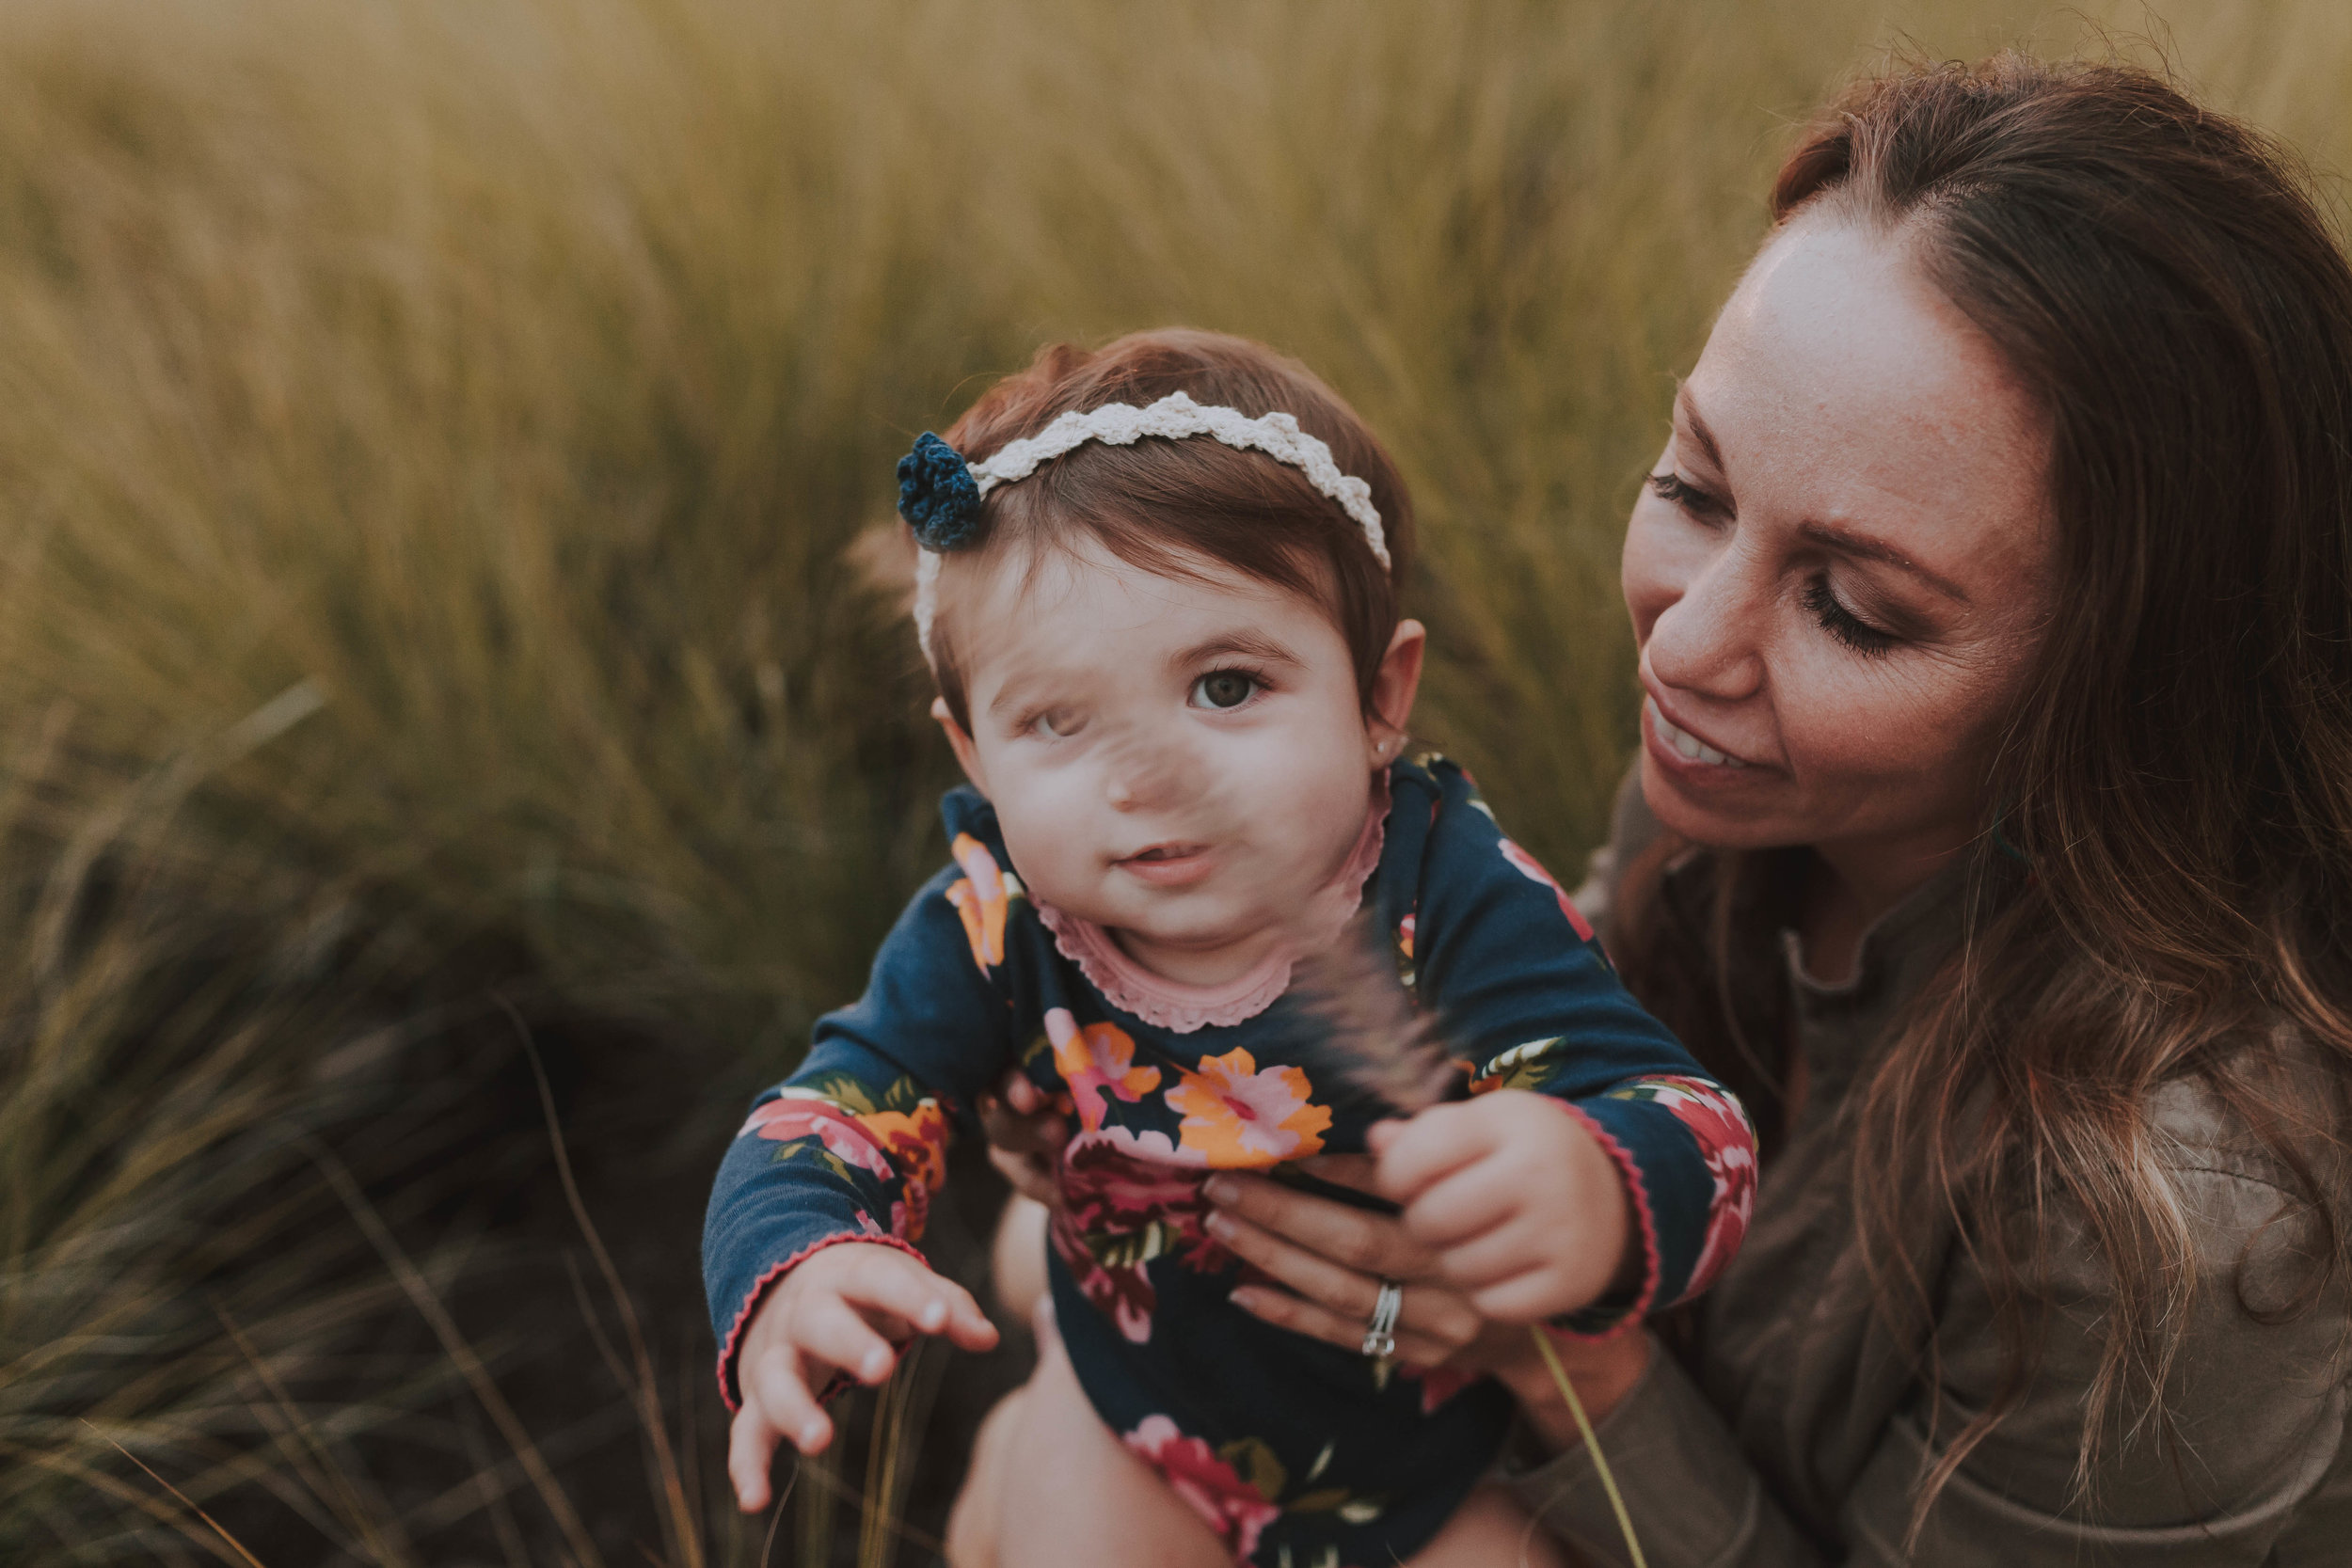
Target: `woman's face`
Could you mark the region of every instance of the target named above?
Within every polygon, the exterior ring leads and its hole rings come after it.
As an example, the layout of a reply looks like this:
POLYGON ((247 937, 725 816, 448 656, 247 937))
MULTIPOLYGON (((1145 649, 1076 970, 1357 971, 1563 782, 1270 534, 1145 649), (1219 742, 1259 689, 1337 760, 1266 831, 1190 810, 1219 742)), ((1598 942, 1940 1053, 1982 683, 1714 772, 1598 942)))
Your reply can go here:
POLYGON ((1697 841, 1731 848, 1810 844, 1851 877, 1900 890, 1980 830, 1992 740, 2021 689, 2047 604, 2046 425, 1989 341, 1917 272, 1903 244, 1832 215, 1800 217, 1768 245, 1730 299, 1676 403, 1671 437, 1631 515, 1621 572, 1645 684, 1643 785, 1648 803, 1665 825, 1697 841))

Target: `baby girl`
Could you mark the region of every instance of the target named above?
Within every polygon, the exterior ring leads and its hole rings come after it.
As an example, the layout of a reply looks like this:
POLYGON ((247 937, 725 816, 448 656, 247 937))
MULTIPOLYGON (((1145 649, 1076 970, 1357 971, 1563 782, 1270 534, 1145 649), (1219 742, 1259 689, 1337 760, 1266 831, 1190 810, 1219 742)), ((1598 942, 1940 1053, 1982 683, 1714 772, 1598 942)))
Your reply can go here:
POLYGON ((1491 1381, 1392 1361, 1397 1294, 1386 1291, 1359 1355, 1269 1326, 1230 1301, 1243 1271, 1204 1225, 1207 1177, 1375 1148, 1381 1189, 1487 1316, 1601 1335, 1701 1290, 1739 1243, 1753 1189, 1753 1139, 1740 1108, 1622 989, 1578 912, 1538 863, 1501 832, 1467 774, 1435 754, 1404 754, 1425 634, 1396 610, 1410 531, 1409 499, 1385 451, 1350 408, 1301 366, 1239 339, 1172 330, 1128 337, 1097 353, 1052 348, 900 463, 900 509, 918 546, 914 625, 940 693, 932 709, 969 781, 943 804, 952 863, 919 892, 884 942, 863 999, 821 1020, 803 1068, 758 1100, 719 1172, 704 1247, 741 1504, 765 1507, 776 1444, 816 1452, 832 1436, 819 1396, 839 1376, 879 1383, 914 1333, 985 1350, 995 1334, 968 1294, 930 1272, 915 1248, 950 1138, 1009 1067, 1065 1106, 1079 1129, 1062 1158, 1049 1275, 1059 1343, 1026 1391, 1030 1429, 1092 1433, 1101 1459, 1002 1520, 998 1561, 1289 1565, 1491 1562, 1500 1493, 1474 1490, 1506 1433, 1509 1400, 1491 1381), (1369 1133, 1395 1112, 1331 1069, 1313 1009, 1289 994, 1295 959, 1363 927, 1393 954, 1394 983, 1438 1021, 1460 1070, 1445 1101, 1369 1133))

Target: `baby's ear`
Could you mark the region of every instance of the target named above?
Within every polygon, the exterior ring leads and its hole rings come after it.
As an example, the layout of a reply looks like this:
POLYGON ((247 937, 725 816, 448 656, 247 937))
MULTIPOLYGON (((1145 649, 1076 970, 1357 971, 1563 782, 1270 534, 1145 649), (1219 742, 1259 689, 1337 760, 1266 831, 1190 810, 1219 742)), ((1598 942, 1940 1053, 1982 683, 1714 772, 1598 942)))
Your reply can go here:
POLYGON ((955 718, 944 696, 934 698, 930 713, 941 726, 966 778, 985 797, 989 793, 974 741, 955 718))
POLYGON ((1367 741, 1375 768, 1394 759, 1406 736, 1422 673, 1426 647, 1426 630, 1420 622, 1408 619, 1399 622, 1374 678, 1367 726, 1367 741))

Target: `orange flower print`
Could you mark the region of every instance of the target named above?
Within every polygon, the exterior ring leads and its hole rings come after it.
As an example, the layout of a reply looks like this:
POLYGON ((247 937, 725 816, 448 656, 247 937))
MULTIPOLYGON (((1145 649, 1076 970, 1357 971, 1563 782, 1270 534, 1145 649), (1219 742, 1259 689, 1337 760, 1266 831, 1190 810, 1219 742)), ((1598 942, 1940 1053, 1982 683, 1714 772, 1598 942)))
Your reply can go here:
POLYGON ((926 1098, 911 1112, 886 1111, 859 1116, 857 1121, 887 1154, 905 1181, 934 1191, 945 1181, 946 1153, 950 1132, 947 1115, 935 1100, 926 1098))
POLYGON ((1168 1102, 1184 1116, 1180 1130, 1182 1150, 1210 1167, 1258 1168, 1318 1153, 1333 1118, 1330 1108, 1311 1103, 1311 1083, 1298 1067, 1278 1066, 1259 1070, 1248 1049, 1237 1047, 1226 1055, 1203 1058, 1198 1071, 1184 1073, 1180 1085, 1167 1093, 1168 1102))
POLYGON ((1067 1085, 1084 1132, 1101 1132, 1106 1114, 1105 1090, 1129 1104, 1158 1086, 1161 1077, 1158 1069, 1134 1066, 1135 1044, 1132 1038, 1111 1022, 1098 1022, 1080 1029, 1069 1009, 1057 1007, 1046 1011, 1043 1021, 1057 1069, 1067 1085))
POLYGON ((951 846, 952 856, 966 875, 947 888, 946 896, 958 911, 975 960, 984 974, 1005 961, 1004 939, 1009 902, 1023 892, 1017 878, 998 867, 986 847, 968 833, 959 833, 951 846))

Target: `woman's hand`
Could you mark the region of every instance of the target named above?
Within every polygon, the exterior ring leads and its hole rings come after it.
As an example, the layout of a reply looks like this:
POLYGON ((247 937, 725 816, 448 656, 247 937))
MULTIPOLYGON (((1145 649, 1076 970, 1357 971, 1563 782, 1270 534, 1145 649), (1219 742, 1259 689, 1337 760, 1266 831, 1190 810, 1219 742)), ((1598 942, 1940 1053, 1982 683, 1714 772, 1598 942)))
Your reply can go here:
MULTIPOLYGON (((1495 1370, 1497 1360, 1534 1354, 1522 1332, 1488 1323, 1463 1293, 1445 1283, 1430 1252, 1408 1236, 1396 1217, 1298 1191, 1260 1176, 1225 1172, 1210 1179, 1203 1191, 1213 1206, 1205 1226, 1223 1245, 1278 1283, 1240 1286, 1231 1295, 1234 1303, 1263 1321, 1351 1350, 1360 1350, 1384 1279, 1405 1287, 1395 1333, 1398 1359, 1416 1367, 1495 1370)), ((1377 1196, 1373 1163, 1363 1155, 1338 1155, 1310 1160, 1301 1168, 1320 1180, 1377 1196)))
POLYGON ((1008 1072, 996 1095, 980 1097, 977 1107, 988 1141, 990 1161, 1018 1193, 1052 1209, 1059 1203, 1055 1176, 1061 1151, 1070 1135, 1067 1123, 1025 1074, 1016 1069, 1008 1072))
MULTIPOLYGON (((1492 1375, 1518 1398, 1536 1436, 1556 1452, 1579 1441, 1573 1418, 1528 1327, 1486 1320, 1465 1292, 1445 1282, 1431 1251, 1408 1235, 1400 1218, 1309 1194, 1258 1176, 1229 1172, 1211 1179, 1204 1191, 1213 1206, 1207 1227, 1224 1245, 1275 1281, 1236 1288, 1232 1301, 1263 1321, 1353 1351, 1359 1350, 1385 1279, 1404 1286, 1396 1336, 1398 1359, 1422 1370, 1445 1368, 1492 1375)), ((1651 1354, 1648 1336, 1631 1329, 1603 1339, 1578 1338, 1546 1330, 1591 1419, 1598 1422, 1640 1380, 1651 1354)), ((1366 1156, 1329 1156, 1305 1162, 1302 1168, 1322 1181, 1378 1196, 1373 1162, 1366 1156)))

